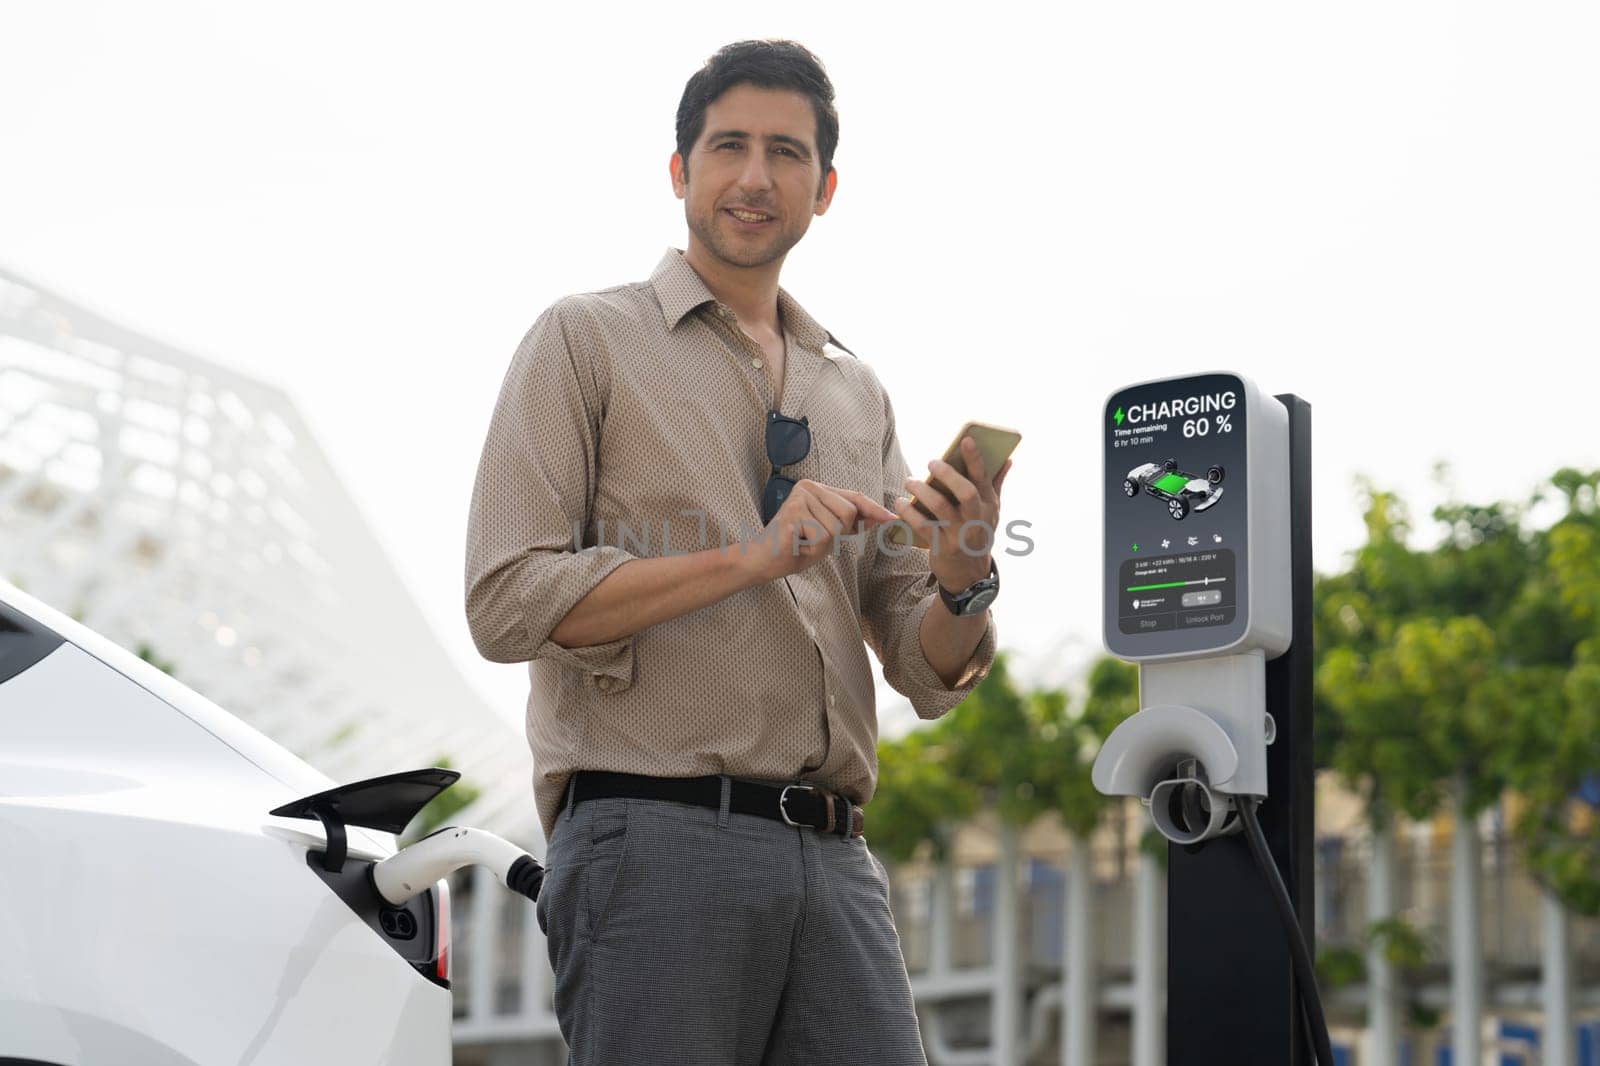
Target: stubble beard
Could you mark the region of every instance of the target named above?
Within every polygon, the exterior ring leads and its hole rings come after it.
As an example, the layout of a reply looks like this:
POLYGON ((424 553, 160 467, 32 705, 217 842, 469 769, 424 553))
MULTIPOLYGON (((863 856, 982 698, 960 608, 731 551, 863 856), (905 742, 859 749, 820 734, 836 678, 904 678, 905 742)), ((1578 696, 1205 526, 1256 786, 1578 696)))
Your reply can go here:
POLYGON ((783 258, 798 242, 803 233, 793 233, 781 228, 763 246, 741 241, 737 236, 725 238, 718 224, 719 208, 713 207, 709 213, 698 214, 686 207, 686 221, 691 232, 702 246, 715 257, 733 266, 744 268, 761 267, 783 258))

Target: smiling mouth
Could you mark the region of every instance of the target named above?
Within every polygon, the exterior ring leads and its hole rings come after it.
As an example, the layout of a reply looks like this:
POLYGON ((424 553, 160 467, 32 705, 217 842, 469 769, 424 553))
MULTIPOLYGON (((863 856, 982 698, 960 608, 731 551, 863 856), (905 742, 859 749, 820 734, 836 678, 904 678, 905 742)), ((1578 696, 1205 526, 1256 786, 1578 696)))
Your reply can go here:
POLYGON ((723 209, 735 219, 746 224, 758 224, 773 221, 774 217, 764 213, 731 208, 723 209))

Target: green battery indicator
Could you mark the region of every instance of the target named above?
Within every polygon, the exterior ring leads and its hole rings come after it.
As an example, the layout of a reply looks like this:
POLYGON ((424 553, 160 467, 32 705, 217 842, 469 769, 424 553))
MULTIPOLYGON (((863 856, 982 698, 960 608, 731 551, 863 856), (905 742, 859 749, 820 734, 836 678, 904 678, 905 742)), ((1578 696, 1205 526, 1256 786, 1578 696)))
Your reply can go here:
POLYGON ((1223 577, 1208 578, 1186 581, 1178 581, 1127 587, 1126 591, 1132 592, 1191 586, 1225 582, 1227 579, 1223 577))

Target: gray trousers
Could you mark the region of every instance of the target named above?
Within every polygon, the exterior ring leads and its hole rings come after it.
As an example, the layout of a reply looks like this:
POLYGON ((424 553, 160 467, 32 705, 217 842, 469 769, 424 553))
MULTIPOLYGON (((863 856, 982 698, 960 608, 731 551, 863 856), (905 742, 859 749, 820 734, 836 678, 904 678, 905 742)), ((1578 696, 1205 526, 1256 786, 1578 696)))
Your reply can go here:
POLYGON ((861 838, 848 839, 728 810, 728 779, 724 779, 721 811, 668 801, 624 798, 591 799, 563 809, 547 847, 545 880, 535 908, 555 974, 555 1011, 574 1066, 801 1066, 927 1066, 891 907, 887 874, 861 838))

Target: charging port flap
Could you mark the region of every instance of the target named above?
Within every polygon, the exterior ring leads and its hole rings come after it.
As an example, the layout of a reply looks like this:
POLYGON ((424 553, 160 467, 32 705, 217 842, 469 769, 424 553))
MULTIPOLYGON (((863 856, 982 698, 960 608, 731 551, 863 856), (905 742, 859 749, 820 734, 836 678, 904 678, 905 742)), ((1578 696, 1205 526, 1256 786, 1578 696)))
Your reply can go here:
POLYGON ((424 806, 460 778, 457 770, 429 767, 364 780, 301 798, 272 810, 270 815, 321 821, 328 835, 323 865, 331 872, 338 872, 343 866, 347 848, 346 826, 353 825, 391 833, 400 833, 424 806))

